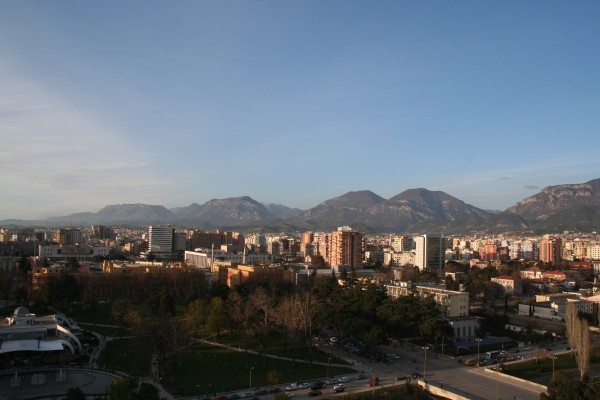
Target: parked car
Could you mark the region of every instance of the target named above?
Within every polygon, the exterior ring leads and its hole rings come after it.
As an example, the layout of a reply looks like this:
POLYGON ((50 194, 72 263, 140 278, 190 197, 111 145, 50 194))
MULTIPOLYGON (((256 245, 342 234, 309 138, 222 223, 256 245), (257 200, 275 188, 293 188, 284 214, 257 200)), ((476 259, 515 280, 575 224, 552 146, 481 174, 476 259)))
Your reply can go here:
POLYGON ((325 387, 325 382, 321 381, 320 381, 313 383, 310 387, 310 389, 314 391, 322 389, 325 387))
POLYGON ((319 396, 323 393, 319 390, 312 390, 308 392, 308 396, 313 397, 319 396))
POLYGON ((275 387, 268 390, 270 391, 267 391, 271 394, 279 393, 282 390, 279 387, 275 387))
POLYGON ((298 386, 294 384, 293 384, 286 386, 284 390, 287 391, 294 391, 298 389, 298 386))
POLYGON ((397 381, 403 381, 408 379, 410 377, 406 375, 402 375, 402 376, 395 377, 394 379, 397 381))
POLYGON ((335 385, 339 383, 340 382, 339 379, 335 378, 332 378, 327 381, 327 385, 335 385))
POLYGON ((423 376, 422 374, 418 372, 414 372, 411 376, 411 378, 415 379, 422 378, 423 376))
POLYGON ((349 377, 343 376, 345 377, 340 377, 339 380, 339 382, 344 383, 348 382, 350 379, 349 377))
POLYGON ((298 389, 305 389, 309 387, 308 383, 302 382, 300 383, 298 383, 297 386, 298 389))

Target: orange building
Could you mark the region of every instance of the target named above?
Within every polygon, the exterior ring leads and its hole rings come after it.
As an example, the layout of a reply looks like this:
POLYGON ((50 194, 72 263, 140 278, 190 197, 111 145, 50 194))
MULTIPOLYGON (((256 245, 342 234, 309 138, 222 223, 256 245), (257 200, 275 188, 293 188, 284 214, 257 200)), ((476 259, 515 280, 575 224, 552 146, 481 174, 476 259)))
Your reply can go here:
POLYGON ((348 265, 355 269, 362 269, 362 248, 363 250, 362 235, 358 232, 354 231, 349 227, 340 227, 337 231, 333 232, 328 235, 328 253, 326 259, 330 266, 348 265))

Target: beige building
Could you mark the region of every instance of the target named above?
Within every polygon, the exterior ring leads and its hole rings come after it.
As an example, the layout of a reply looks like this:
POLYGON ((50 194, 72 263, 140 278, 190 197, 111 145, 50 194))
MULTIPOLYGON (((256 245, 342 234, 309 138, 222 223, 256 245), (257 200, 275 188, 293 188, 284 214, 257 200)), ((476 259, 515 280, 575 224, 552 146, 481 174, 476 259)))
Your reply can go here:
POLYGON ((353 270, 362 269, 362 235, 358 232, 354 231, 349 227, 340 227, 337 231, 333 232, 328 235, 328 248, 327 261, 330 266, 349 265, 353 270))
POLYGON ((401 296, 407 296, 413 291, 421 297, 433 297, 436 303, 440 309, 444 318, 451 318, 467 316, 469 313, 469 294, 466 292, 453 291, 431 286, 418 286, 412 287, 402 282, 400 285, 386 285, 385 287, 389 296, 393 298, 397 298, 401 296))
POLYGON ((496 283, 503 287, 506 293, 512 295, 520 295, 522 292, 522 281, 511 276, 499 276, 497 277, 491 278, 491 282, 496 283))

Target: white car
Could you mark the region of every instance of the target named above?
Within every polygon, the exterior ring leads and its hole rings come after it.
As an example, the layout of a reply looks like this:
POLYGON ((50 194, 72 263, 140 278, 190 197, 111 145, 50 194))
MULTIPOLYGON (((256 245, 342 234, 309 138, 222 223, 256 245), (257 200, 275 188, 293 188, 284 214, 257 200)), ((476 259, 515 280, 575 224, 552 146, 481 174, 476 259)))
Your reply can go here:
POLYGON ((344 377, 346 376, 339 378, 339 382, 344 383, 349 382, 350 378, 348 377, 344 377))
POLYGON ((334 392, 339 393, 344 391, 346 386, 342 383, 338 384, 333 387, 334 392))
POLYGON ((301 383, 297 385, 297 388, 300 389, 304 389, 309 387, 309 384, 307 383, 301 383))
POLYGON ((294 385, 289 385, 284 388, 285 391, 294 391, 298 389, 298 386, 294 385))

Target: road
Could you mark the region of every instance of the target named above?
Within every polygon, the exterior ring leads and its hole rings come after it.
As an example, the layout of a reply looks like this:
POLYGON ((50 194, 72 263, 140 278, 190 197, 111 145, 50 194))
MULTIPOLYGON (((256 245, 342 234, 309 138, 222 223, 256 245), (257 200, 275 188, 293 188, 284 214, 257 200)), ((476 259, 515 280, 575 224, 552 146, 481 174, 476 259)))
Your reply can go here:
MULTIPOLYGON (((496 373, 481 367, 467 367, 459 363, 456 359, 428 354, 426 361, 424 351, 417 347, 413 350, 406 346, 405 348, 387 347, 387 351, 398 355, 400 359, 389 365, 378 363, 370 364, 363 359, 352 355, 342 349, 328 345, 320 345, 321 349, 330 352, 355 363, 356 367, 363 370, 365 374, 378 376, 380 380, 380 385, 389 386, 400 384, 393 378, 404 375, 409 375, 415 372, 424 373, 428 383, 451 391, 474 400, 504 399, 513 400, 538 400, 541 390, 538 385, 509 378, 500 373, 496 373)), ((366 386, 367 380, 358 381, 354 380, 347 383, 347 392, 351 392, 373 390, 366 386)), ((533 350, 518 355, 527 359, 534 357, 533 350)), ((330 396, 334 395, 332 387, 328 387, 322 391, 324 395, 330 396)), ((297 392, 295 397, 306 398, 306 392, 297 392)), ((561 348, 554 348, 558 352, 561 348)))

